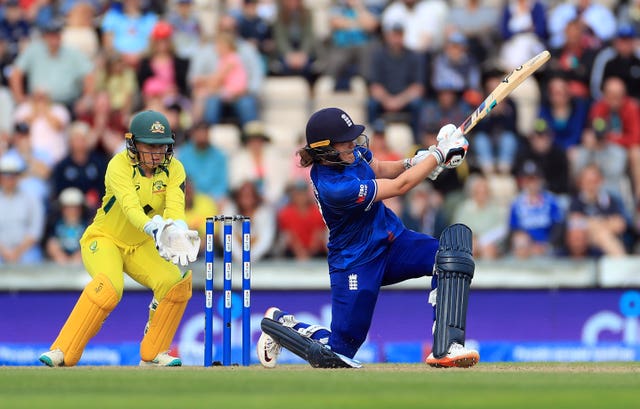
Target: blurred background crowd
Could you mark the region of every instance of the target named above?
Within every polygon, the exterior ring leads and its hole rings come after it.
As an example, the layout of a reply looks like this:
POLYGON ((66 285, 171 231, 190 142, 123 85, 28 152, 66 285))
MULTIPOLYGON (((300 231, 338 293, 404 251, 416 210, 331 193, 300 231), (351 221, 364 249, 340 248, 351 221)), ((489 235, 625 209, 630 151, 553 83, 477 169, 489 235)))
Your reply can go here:
POLYGON ((405 197, 386 202, 410 228, 437 236, 448 223, 464 222, 474 230, 474 251, 479 259, 550 257, 586 258, 640 253, 640 0, 604 0, 228 0, 0 0, 0 263, 80 263, 78 239, 101 203, 107 160, 124 147, 124 135, 132 113, 148 108, 166 113, 176 134, 175 154, 186 167, 187 224, 204 233, 204 218, 217 214, 242 214, 252 217, 253 259, 288 258, 303 260, 326 255, 326 231, 308 184, 308 171, 297 166, 296 150, 304 144, 304 124, 314 109, 338 105, 367 127, 371 150, 379 160, 398 160, 434 143, 439 128, 446 123, 460 124, 508 72, 544 49, 551 50, 552 60, 495 109, 469 135, 471 145, 465 164, 415 188, 405 197))

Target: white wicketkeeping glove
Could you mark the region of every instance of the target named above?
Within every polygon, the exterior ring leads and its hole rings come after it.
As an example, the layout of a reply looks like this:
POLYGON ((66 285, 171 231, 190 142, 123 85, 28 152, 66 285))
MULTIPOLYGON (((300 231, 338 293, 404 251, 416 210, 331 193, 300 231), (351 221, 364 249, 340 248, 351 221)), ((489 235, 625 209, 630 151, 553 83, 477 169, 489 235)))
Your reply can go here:
POLYGON ((165 220, 160 216, 156 215, 145 226, 144 230, 154 238, 159 254, 164 258, 174 263, 185 266, 197 259, 200 243, 200 239, 197 231, 189 230, 183 221, 174 221, 170 219, 165 220))
POLYGON ((429 153, 435 157, 439 165, 428 177, 434 181, 445 168, 450 169, 457 167, 463 162, 469 145, 467 140, 455 125, 451 124, 447 124, 441 128, 437 136, 437 145, 433 145, 429 147, 429 153))
POLYGON ((143 229, 149 235, 154 239, 156 247, 160 255, 167 260, 171 260, 171 255, 162 239, 163 234, 165 230, 169 225, 173 224, 173 221, 170 219, 165 220, 159 215, 155 215, 150 221, 146 223, 143 229))

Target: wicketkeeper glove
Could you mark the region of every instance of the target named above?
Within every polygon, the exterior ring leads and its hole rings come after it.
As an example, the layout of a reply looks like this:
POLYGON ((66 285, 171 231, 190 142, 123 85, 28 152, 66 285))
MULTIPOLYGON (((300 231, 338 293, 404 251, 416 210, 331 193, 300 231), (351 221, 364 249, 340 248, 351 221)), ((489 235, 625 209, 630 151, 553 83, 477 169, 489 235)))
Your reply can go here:
POLYGON ((200 245, 200 239, 197 231, 189 230, 185 222, 180 220, 174 221, 170 219, 165 220, 160 216, 156 214, 144 227, 144 231, 154 238, 159 254, 168 261, 185 266, 196 260, 200 245))

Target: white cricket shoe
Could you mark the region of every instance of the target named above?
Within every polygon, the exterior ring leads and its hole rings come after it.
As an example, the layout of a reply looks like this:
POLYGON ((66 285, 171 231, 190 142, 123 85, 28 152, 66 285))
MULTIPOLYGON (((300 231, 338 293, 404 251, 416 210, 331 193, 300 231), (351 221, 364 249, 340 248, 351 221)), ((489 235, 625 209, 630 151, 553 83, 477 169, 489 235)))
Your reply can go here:
POLYGON ((63 352, 59 349, 55 349, 44 353, 39 357, 39 361, 46 365, 50 367, 59 367, 64 366, 64 357, 63 352))
POLYGON ((427 358, 426 363, 433 367, 451 367, 468 368, 473 366, 479 362, 479 354, 476 350, 469 349, 458 343, 453 343, 450 347, 447 355, 441 358, 435 358, 432 352, 427 358))
MULTIPOLYGON (((274 368, 277 364, 277 359, 282 349, 281 345, 274 340, 271 336, 263 332, 260 337, 257 344, 257 353, 260 363, 267 368, 274 368)), ((271 307, 265 312, 264 317, 279 322, 284 326, 293 327, 298 323, 293 315, 285 313, 276 307, 271 307)))
POLYGON ((169 355, 168 351, 159 353, 154 360, 150 361, 145 361, 141 360, 138 366, 150 366, 167 367, 171 367, 182 366, 182 362, 180 358, 169 355))

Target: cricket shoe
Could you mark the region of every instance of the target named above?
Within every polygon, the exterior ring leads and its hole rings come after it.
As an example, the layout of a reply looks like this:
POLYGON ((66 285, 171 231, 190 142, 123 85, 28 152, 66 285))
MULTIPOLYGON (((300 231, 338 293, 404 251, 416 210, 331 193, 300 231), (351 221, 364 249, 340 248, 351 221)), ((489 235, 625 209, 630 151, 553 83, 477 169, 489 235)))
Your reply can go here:
MULTIPOLYGON (((275 341, 272 337, 263 332, 260 337, 257 344, 257 353, 260 363, 267 368, 274 368, 277 364, 277 359, 282 349, 281 345, 275 341)), ((293 327, 298 323, 295 319, 293 315, 285 313, 276 307, 271 307, 265 312, 264 317, 279 322, 284 326, 293 327)))
POLYGON ((469 349, 458 343, 453 343, 450 347, 447 355, 441 358, 435 358, 432 352, 427 358, 426 363, 433 367, 443 367, 447 368, 449 367, 468 368, 473 366, 479 362, 479 354, 476 350, 469 349))
POLYGON ((148 366, 167 367, 171 367, 182 366, 182 362, 180 358, 169 355, 168 351, 159 353, 152 361, 145 361, 141 360, 138 366, 148 366))
POLYGON ((44 353, 39 357, 39 361, 46 365, 50 367, 59 367, 64 366, 64 357, 63 352, 59 349, 55 349, 44 353))

